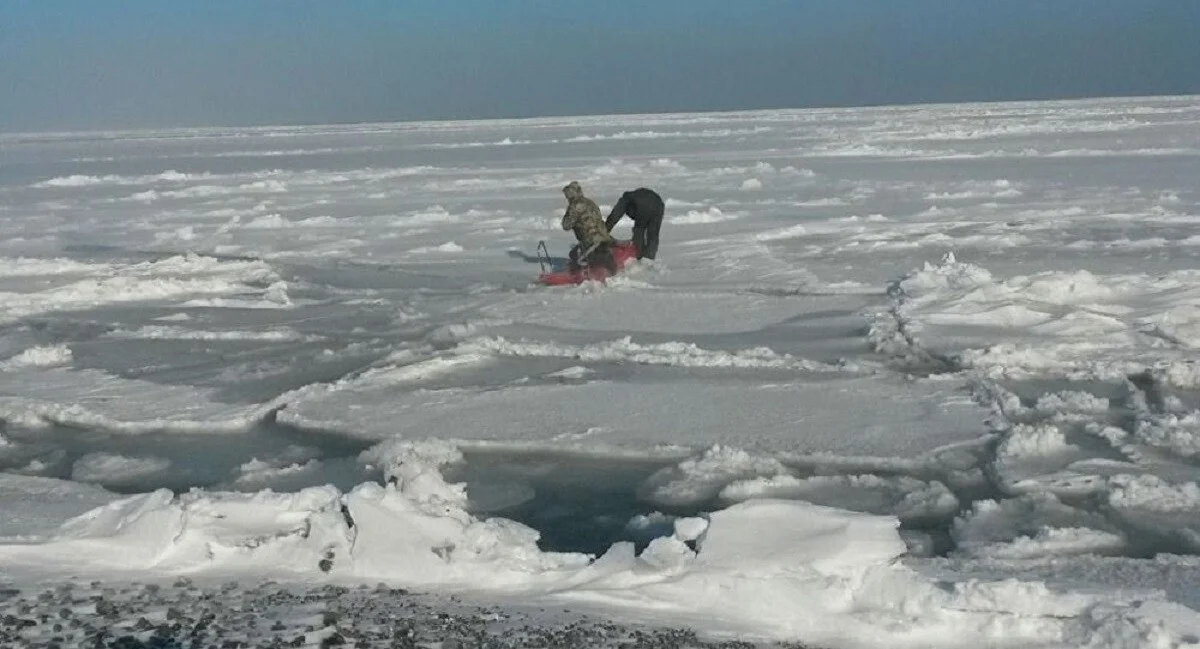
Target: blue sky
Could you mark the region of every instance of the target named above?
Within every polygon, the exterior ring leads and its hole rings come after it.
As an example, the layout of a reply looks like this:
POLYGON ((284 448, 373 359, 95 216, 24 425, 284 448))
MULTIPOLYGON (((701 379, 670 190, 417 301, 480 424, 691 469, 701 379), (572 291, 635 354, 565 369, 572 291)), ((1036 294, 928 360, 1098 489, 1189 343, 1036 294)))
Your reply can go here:
POLYGON ((3 0, 0 4, 0 130, 190 125, 306 123, 850 105, 1120 95, 1200 93, 1200 2, 1190 0, 470 0, 3 0))

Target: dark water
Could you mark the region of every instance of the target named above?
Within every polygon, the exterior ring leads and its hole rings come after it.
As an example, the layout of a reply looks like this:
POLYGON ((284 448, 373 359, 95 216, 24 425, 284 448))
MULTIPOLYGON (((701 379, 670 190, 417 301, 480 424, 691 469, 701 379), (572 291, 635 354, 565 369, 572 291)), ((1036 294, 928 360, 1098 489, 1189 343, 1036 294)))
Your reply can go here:
POLYGON ((466 465, 459 471, 450 473, 449 477, 466 482, 469 496, 482 507, 496 503, 489 513, 520 522, 540 532, 539 546, 544 550, 602 554, 615 542, 632 540, 639 551, 654 537, 671 533, 670 525, 629 526, 633 518, 658 513, 676 516, 691 516, 706 510, 708 504, 682 509, 669 509, 649 504, 638 497, 638 488, 650 475, 669 464, 660 460, 638 460, 586 457, 544 453, 534 454, 489 452, 466 454, 466 465))

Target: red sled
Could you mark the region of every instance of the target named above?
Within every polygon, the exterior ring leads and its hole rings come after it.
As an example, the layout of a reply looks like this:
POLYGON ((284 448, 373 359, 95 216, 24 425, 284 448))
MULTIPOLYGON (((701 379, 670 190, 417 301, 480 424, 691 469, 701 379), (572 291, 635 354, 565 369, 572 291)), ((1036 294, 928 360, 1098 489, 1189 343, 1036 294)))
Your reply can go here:
MULTIPOLYGON (((604 266, 600 265, 584 266, 573 269, 569 267, 562 270, 547 270, 548 265, 551 269, 550 257, 543 240, 538 243, 538 256, 542 271, 538 278, 541 283, 552 286, 565 285, 576 285, 588 281, 605 281, 612 273, 604 266)), ((637 247, 632 241, 619 242, 612 246, 612 253, 618 273, 622 271, 631 263, 637 259, 637 247)))

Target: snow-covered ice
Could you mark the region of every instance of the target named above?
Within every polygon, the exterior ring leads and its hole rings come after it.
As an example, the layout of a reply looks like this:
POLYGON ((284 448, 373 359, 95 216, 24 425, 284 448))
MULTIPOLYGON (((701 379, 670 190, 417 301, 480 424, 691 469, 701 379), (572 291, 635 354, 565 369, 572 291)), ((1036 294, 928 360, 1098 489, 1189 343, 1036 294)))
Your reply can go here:
POLYGON ((69 576, 115 583, 180 577, 399 587, 497 602, 500 608, 569 608, 631 624, 683 626, 714 637, 790 640, 825 647, 1179 647, 1200 645, 1200 218, 1200 98, 1170 98, 388 124, 0 135, 0 551, 4 588, 26 589, 69 576), (535 284, 540 239, 561 264, 571 236, 558 228, 562 185, 573 179, 605 209, 625 190, 650 185, 668 199, 660 253, 607 283, 550 289, 535 284))

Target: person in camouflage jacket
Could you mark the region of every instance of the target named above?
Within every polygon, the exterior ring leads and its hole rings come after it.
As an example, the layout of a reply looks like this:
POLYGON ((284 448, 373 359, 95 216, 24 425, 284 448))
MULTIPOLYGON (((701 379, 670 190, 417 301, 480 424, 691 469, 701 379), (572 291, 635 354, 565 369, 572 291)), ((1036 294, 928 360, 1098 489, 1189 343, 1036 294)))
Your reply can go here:
POLYGON ((610 272, 616 273, 615 260, 612 255, 611 247, 616 241, 610 234, 597 204, 592 200, 584 196, 582 188, 577 181, 572 181, 561 190, 569 203, 560 224, 563 230, 573 230, 579 244, 573 248, 570 256, 573 265, 578 265, 582 260, 589 264, 602 263, 609 268, 610 272))

